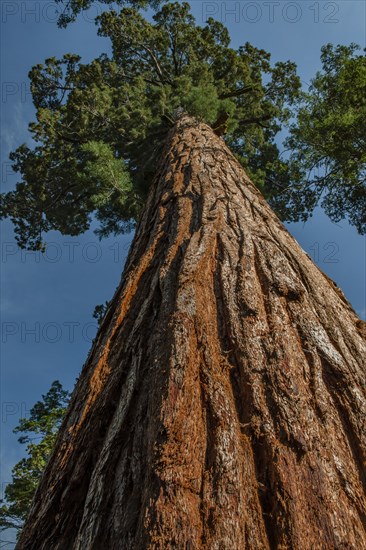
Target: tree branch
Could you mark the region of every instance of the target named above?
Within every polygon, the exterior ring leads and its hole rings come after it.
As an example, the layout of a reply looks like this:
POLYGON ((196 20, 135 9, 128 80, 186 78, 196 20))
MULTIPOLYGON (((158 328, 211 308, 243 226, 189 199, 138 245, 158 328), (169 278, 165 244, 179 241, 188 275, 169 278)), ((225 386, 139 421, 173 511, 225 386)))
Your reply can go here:
POLYGON ((171 49, 174 67, 175 72, 175 76, 179 76, 179 67, 177 58, 176 53, 176 34, 174 33, 173 35, 169 35, 171 45, 171 49))
POLYGON ((163 71, 160 66, 157 58, 152 50, 148 46, 144 45, 143 46, 144 48, 147 52, 152 60, 159 77, 162 83, 166 83, 166 82, 172 85, 172 83, 170 79, 165 79, 163 71))
POLYGON ((219 95, 219 99, 224 99, 232 97, 237 97, 259 89, 253 86, 245 86, 243 87, 224 94, 219 95))
POLYGON ((255 117, 254 117, 242 120, 239 122, 239 126, 243 126, 251 124, 258 124, 266 128, 269 126, 264 126, 262 123, 271 119, 272 119, 272 115, 263 115, 265 116, 255 117))

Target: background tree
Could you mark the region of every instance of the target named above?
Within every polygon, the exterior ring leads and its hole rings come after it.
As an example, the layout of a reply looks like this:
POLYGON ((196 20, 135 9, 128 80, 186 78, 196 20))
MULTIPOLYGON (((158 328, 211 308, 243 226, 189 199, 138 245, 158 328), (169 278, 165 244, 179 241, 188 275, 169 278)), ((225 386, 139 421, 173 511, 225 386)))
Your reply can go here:
POLYGON ((33 68, 30 74, 33 97, 38 121, 30 124, 30 131, 37 146, 32 149, 23 144, 11 155, 15 169, 23 176, 15 191, 3 195, 2 215, 10 217, 14 223, 19 246, 38 248, 42 247, 44 233, 54 228, 67 235, 76 235, 88 229, 93 215, 100 223, 98 234, 102 236, 130 229, 145 199, 168 130, 174 121, 174 113, 180 108, 199 119, 214 125, 222 113, 227 113, 227 142, 260 187, 264 186, 267 175, 275 170, 287 175, 286 162, 281 161, 275 139, 282 126, 290 117, 289 105, 298 98, 300 85, 294 64, 288 61, 270 65, 270 54, 247 43, 236 50, 229 46, 230 41, 227 29, 219 22, 209 19, 204 27, 197 26, 187 3, 164 5, 151 24, 132 8, 103 13, 98 19, 100 35, 110 37, 114 51, 111 58, 104 54, 89 64, 81 64, 79 56, 68 54, 59 60, 51 58, 33 68))
POLYGON ((271 203, 283 218, 295 221, 307 219, 319 202, 329 217, 336 222, 346 218, 362 235, 366 231, 366 57, 355 44, 347 46, 328 44, 322 48, 321 58, 322 68, 311 82, 308 92, 303 94, 297 114, 296 122, 291 127, 290 135, 286 141, 286 147, 291 151, 289 167, 291 172, 290 185, 277 178, 279 194, 271 193, 271 203))
POLYGON ((69 392, 63 389, 61 383, 56 380, 52 384, 48 392, 42 396, 42 400, 37 402, 30 411, 29 418, 21 418, 18 425, 14 430, 14 433, 22 433, 18 440, 22 444, 27 444, 26 451, 29 456, 19 461, 12 470, 12 482, 7 485, 5 491, 5 502, 1 500, 0 515, 0 531, 12 528, 20 530, 29 511, 31 502, 54 445, 60 425, 66 411, 70 396, 69 392))

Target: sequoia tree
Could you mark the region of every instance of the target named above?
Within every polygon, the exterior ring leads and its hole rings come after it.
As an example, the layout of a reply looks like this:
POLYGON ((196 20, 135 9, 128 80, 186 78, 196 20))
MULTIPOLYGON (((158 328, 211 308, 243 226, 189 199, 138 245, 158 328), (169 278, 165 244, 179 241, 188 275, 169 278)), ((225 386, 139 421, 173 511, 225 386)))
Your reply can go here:
MULTIPOLYGON (((338 287, 319 270, 282 225, 261 194, 277 183, 281 187, 299 177, 300 167, 281 158, 275 139, 299 95, 299 82, 293 62, 270 64, 270 55, 247 44, 237 50, 230 48, 227 29, 210 19, 204 28, 195 25, 187 4, 169 4, 156 14, 151 24, 132 8, 101 14, 99 33, 112 39, 113 57, 104 56, 85 66, 76 55, 50 59, 30 72, 38 121, 30 126, 37 147, 21 146, 11 157, 23 179, 14 191, 4 196, 2 214, 13 219, 20 246, 45 247, 43 234, 52 228, 74 236, 88 228, 94 214, 100 223, 99 235, 122 231, 138 219, 136 231, 119 288, 110 303, 78 381, 56 443, 17 546, 18 550, 214 548, 366 548, 365 441, 365 327, 338 287)), ((91 3, 75 0, 76 7, 91 3)))
POLYGON ((21 549, 180 548, 366 548, 365 441, 365 329, 338 287, 321 272, 281 224, 230 151, 209 126, 183 114, 171 131, 127 260, 121 283, 111 303, 77 384, 53 454, 41 482, 17 548, 21 549))

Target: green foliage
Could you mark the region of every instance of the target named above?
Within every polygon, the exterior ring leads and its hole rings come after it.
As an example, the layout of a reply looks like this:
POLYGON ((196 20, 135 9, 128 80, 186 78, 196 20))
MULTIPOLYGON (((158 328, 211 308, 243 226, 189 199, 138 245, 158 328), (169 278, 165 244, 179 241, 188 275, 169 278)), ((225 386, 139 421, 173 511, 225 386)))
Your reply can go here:
POLYGON ((64 416, 70 396, 69 392, 63 389, 59 381, 53 381, 49 391, 31 408, 29 419, 21 418, 18 426, 14 429, 14 433, 22 433, 18 440, 22 444, 27 444, 27 451, 28 457, 21 460, 15 465, 12 471, 12 482, 7 485, 5 491, 5 502, 0 500, 0 531, 10 528, 21 529, 30 507, 32 499, 53 448, 59 427, 64 416))
MULTIPOLYGON (((24 144, 11 154, 15 169, 22 177, 15 190, 2 196, 0 214, 13 220, 19 245, 25 248, 44 249, 43 234, 55 229, 66 235, 77 235, 87 230, 94 218, 100 223, 96 233, 101 237, 131 230, 147 194, 168 129, 174 122, 175 113, 182 110, 214 126, 223 114, 227 115, 225 140, 254 181, 261 189, 281 218, 295 221, 307 219, 319 201, 333 221, 346 217, 362 233, 366 228, 365 183, 365 56, 357 54, 357 46, 325 46, 322 50, 323 71, 316 75, 307 94, 301 94, 295 65, 289 61, 270 64, 270 54, 247 43, 237 49, 231 48, 227 28, 210 18, 203 27, 196 25, 187 3, 165 4, 149 23, 134 7, 104 12, 97 19, 100 35, 111 39, 113 56, 102 55, 88 64, 82 64, 79 55, 65 54, 62 59, 51 58, 33 68, 29 75, 38 120, 29 126, 36 146, 31 148, 24 144), (278 133, 289 123, 297 105, 297 117, 285 146, 292 152, 287 158, 281 156, 278 147, 278 133)), ((91 0, 75 0, 66 4, 72 17, 91 4, 91 0)))
POLYGON ((124 160, 115 157, 110 146, 104 142, 91 141, 84 144, 80 147, 81 153, 80 164, 82 168, 77 175, 81 187, 93 189, 90 200, 97 213, 96 217, 101 222, 101 226, 96 232, 101 236, 117 231, 121 223, 125 224, 124 228, 129 229, 128 221, 138 212, 139 200, 134 194, 131 179, 124 160), (111 217, 110 212, 111 205, 113 205, 114 217, 111 217))
MULTIPOLYGON (((65 27, 76 19, 79 13, 90 8, 97 1, 93 0, 55 0, 55 3, 59 5, 58 27, 65 27)), ((130 4, 136 8, 145 8, 151 6, 157 8, 161 0, 98 0, 98 4, 104 4, 109 5, 113 4, 122 6, 126 4, 130 4)))
POLYGON ((366 232, 366 56, 358 53, 360 48, 355 44, 335 47, 329 44, 322 48, 321 58, 323 69, 317 73, 298 110, 296 123, 292 125, 290 135, 287 141, 287 146, 292 152, 288 169, 292 171, 290 179, 292 185, 288 188, 287 177, 283 185, 284 189, 272 198, 273 203, 286 219, 306 220, 319 202, 332 220, 337 221, 346 218, 354 225, 361 234, 366 232))
POLYGON ((106 313, 107 309, 109 305, 109 301, 105 301, 105 303, 103 304, 96 305, 94 309, 93 316, 97 321, 99 326, 100 326, 106 313))
MULTIPOLYGON (((88 229, 94 216, 100 223, 98 233, 100 237, 131 229, 144 201, 161 152, 165 137, 179 108, 212 125, 222 112, 228 113, 226 140, 258 185, 265 189, 268 172, 283 168, 283 178, 288 184, 285 166, 281 164, 275 138, 290 116, 289 106, 298 98, 300 85, 295 65, 289 61, 271 66, 270 54, 247 43, 238 49, 231 48, 227 28, 210 18, 203 27, 196 25, 188 4, 165 4, 150 23, 134 8, 103 12, 98 18, 99 34, 111 39, 113 52, 111 57, 103 55, 88 64, 82 64, 78 55, 67 54, 61 59, 51 58, 33 68, 30 74, 32 92, 38 120, 29 126, 36 145, 33 149, 24 144, 11 154, 15 169, 22 177, 15 190, 2 196, 1 216, 12 218, 20 247, 44 248, 43 233, 53 229, 68 235, 76 235, 88 229)), ((76 7, 90 2, 73 2, 76 7)))
MULTIPOLYGON (((36 146, 31 148, 24 144, 11 154, 15 170, 23 176, 15 190, 2 196, 1 215, 13 220, 19 246, 39 249, 44 247, 43 234, 52 229, 68 235, 76 235, 87 230, 94 216, 100 223, 98 233, 101 237, 131 229, 145 198, 167 132, 175 112, 182 109, 201 120, 212 124, 222 111, 229 113, 227 141, 261 186, 265 181, 268 143, 272 147, 271 152, 278 155, 273 139, 289 116, 288 106, 298 95, 299 83, 294 64, 289 62, 270 65, 270 55, 247 44, 237 50, 230 48, 227 28, 210 18, 204 27, 197 26, 187 4, 166 4, 150 23, 134 8, 103 12, 98 19, 99 34, 111 38, 114 53, 110 59, 105 54, 85 66, 77 55, 66 54, 62 59, 50 58, 30 71, 32 95, 37 112, 37 121, 29 125, 36 146)), ((71 2, 70 7, 85 7, 89 2, 71 2)))

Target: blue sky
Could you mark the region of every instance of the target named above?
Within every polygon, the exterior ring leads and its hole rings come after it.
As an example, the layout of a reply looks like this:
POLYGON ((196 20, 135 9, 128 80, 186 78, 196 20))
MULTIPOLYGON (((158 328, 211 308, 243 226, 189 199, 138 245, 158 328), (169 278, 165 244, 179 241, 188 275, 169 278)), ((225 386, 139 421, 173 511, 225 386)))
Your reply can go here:
MULTIPOLYGON (((132 235, 98 241, 92 231, 76 238, 63 237, 55 233, 47 236, 49 248, 46 256, 21 252, 16 248, 10 222, 2 225, 1 243, 2 339, 1 372, 1 441, 2 483, 10 481, 10 468, 22 456, 23 450, 12 431, 20 416, 24 416, 41 394, 46 392, 54 379, 59 379, 67 389, 71 389, 87 355, 96 328, 92 313, 95 305, 111 298, 119 280, 132 235)), ((320 67, 320 47, 327 42, 348 44, 353 41, 365 47, 365 2, 354 0, 327 2, 306 1, 292 2, 280 1, 204 2, 195 0, 191 7, 199 24, 210 15, 221 20, 228 26, 234 47, 248 41, 271 52, 273 61, 291 59, 297 63, 300 76, 305 86, 320 67)), ((27 76, 32 65, 43 62, 45 58, 70 52, 80 54, 85 62, 109 49, 109 40, 97 37, 93 17, 102 10, 99 4, 66 30, 56 28, 53 1, 3 1, 1 5, 2 44, 1 103, 2 117, 1 162, 2 173, 1 182, 2 191, 11 190, 18 178, 10 172, 8 153, 23 142, 29 141, 27 125, 34 117, 27 76)), ((365 240, 345 222, 332 223, 318 210, 307 224, 292 224, 288 226, 293 235, 324 271, 337 282, 361 317, 366 318, 365 292, 366 254, 365 240)))

